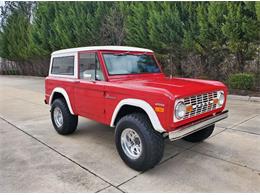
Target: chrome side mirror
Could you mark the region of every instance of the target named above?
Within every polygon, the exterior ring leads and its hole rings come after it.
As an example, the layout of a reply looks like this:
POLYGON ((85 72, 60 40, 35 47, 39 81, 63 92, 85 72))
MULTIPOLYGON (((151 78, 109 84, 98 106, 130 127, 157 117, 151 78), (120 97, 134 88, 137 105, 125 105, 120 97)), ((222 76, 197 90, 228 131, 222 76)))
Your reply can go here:
POLYGON ((83 79, 86 80, 91 81, 92 79, 92 75, 88 73, 83 73, 83 79))

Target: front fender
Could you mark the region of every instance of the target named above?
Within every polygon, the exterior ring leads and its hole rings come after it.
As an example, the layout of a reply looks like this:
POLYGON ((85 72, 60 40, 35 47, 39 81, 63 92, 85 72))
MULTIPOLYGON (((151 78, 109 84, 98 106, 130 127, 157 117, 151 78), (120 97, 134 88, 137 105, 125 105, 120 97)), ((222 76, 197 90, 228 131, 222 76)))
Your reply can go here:
POLYGON ((138 99, 128 98, 129 99, 124 99, 119 102, 116 107, 113 113, 112 118, 110 124, 111 127, 114 127, 114 123, 117 116, 122 106, 127 105, 134 106, 140 108, 144 110, 148 116, 154 129, 159 132, 161 132, 161 133, 166 131, 162 126, 160 121, 156 113, 150 104, 143 100, 138 99))

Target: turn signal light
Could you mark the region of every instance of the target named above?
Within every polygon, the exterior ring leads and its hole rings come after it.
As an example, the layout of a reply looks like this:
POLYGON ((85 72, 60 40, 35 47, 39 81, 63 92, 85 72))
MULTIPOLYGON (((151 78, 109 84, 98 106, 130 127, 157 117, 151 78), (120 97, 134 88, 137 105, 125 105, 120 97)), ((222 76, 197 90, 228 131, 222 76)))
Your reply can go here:
POLYGON ((164 112, 164 108, 162 107, 155 107, 155 111, 157 112, 161 112, 159 113, 164 112))
POLYGON ((218 101, 218 99, 213 99, 213 103, 216 104, 218 104, 219 99, 218 101))
POLYGON ((186 105, 186 112, 192 112, 193 108, 192 105, 188 105, 187 107, 186 105))

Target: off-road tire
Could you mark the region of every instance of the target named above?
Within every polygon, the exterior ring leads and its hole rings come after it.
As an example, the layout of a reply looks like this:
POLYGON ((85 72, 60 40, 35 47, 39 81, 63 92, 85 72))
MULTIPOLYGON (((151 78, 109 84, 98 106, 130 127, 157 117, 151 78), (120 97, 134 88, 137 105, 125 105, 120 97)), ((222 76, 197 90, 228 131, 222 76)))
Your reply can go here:
POLYGON ((206 139, 213 133, 215 125, 214 124, 201 130, 187 136, 183 138, 186 141, 195 143, 196 142, 200 142, 206 139))
POLYGON ((164 140, 162 135, 154 130, 147 116, 141 113, 134 113, 125 116, 120 119, 116 126, 115 135, 115 141, 118 153, 124 162, 130 167, 138 171, 145 171, 152 168, 159 163, 163 156, 164 148, 164 140), (142 144, 142 151, 140 157, 134 160, 128 157, 123 150, 121 143, 121 135, 124 129, 128 129, 126 128, 130 128, 136 132, 139 136, 141 140, 142 144))
POLYGON ((54 100, 51 106, 51 117, 52 123, 55 129, 58 133, 62 135, 66 135, 71 134, 76 130, 78 122, 78 116, 74 115, 71 114, 68 107, 66 102, 63 98, 59 98, 54 100), (63 118, 63 125, 60 127, 59 127, 55 124, 54 117, 54 111, 55 107, 59 107, 61 110, 63 118))

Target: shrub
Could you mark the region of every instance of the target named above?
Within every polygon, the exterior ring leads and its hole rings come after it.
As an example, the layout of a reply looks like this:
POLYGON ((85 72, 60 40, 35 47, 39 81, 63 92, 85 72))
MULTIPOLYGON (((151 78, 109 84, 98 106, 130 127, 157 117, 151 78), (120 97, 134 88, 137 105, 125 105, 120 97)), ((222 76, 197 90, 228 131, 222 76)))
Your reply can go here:
POLYGON ((253 88, 254 84, 254 78, 253 74, 243 73, 238 73, 236 74, 231 74, 229 77, 228 83, 229 85, 232 89, 236 89, 249 90, 253 88))

